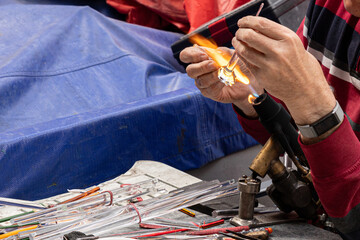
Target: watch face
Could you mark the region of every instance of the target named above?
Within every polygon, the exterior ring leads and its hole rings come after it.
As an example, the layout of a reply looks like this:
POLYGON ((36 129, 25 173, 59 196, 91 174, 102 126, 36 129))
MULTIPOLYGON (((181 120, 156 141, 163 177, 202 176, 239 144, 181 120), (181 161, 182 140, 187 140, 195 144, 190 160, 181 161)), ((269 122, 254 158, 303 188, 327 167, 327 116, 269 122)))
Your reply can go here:
POLYGON ((333 114, 329 115, 321 121, 313 125, 313 127, 318 136, 319 136, 323 134, 340 123, 340 120, 337 115, 333 114))
POLYGON ((303 126, 298 126, 299 129, 301 133, 304 137, 312 138, 317 137, 323 134, 329 130, 336 126, 343 121, 344 117, 344 113, 338 102, 336 102, 336 105, 332 112, 320 119, 316 122, 312 124, 303 126))

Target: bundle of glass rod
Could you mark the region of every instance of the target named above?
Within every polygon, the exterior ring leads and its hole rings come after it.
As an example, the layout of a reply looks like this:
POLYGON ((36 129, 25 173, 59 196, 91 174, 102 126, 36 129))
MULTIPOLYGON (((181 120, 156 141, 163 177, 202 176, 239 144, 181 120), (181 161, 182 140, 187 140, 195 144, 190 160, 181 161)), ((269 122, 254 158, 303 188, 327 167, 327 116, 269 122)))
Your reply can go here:
POLYGON ((79 231, 88 235, 92 234, 99 237, 115 233, 119 233, 120 229, 140 222, 146 220, 161 216, 174 211, 210 200, 221 197, 232 195, 237 193, 237 187, 234 180, 219 183, 219 181, 206 182, 202 182, 193 187, 180 189, 168 194, 156 198, 150 199, 134 204, 129 204, 125 206, 107 206, 103 204, 90 214, 84 215, 78 218, 71 218, 67 222, 64 218, 60 224, 54 225, 42 225, 38 228, 27 232, 19 233, 18 238, 30 237, 31 240, 39 240, 46 239, 51 240, 62 239, 63 235, 73 231, 79 231))
POLYGON ((111 190, 99 193, 68 203, 57 205, 53 207, 12 219, 11 222, 18 225, 28 225, 32 223, 39 225, 39 228, 23 232, 18 234, 27 236, 32 232, 37 231, 41 231, 44 227, 48 230, 61 228, 69 225, 69 222, 78 221, 92 214, 100 214, 108 206, 114 204, 119 204, 124 201, 146 194, 154 194, 157 190, 155 187, 158 182, 158 179, 152 179, 144 181, 135 184, 131 184, 124 187, 111 190))
POLYGON ((126 234, 114 234, 105 236, 97 237, 85 237, 77 238, 77 240, 93 240, 97 239, 106 240, 125 240, 136 239, 157 240, 179 239, 190 240, 216 240, 220 239, 218 234, 206 235, 202 236, 180 235, 179 234, 173 235, 169 234, 161 235, 156 235, 156 233, 162 233, 160 232, 165 230, 161 229, 150 229, 153 231, 147 231, 145 235, 130 234, 124 233, 126 234), (155 236, 150 236, 153 235, 155 236))
POLYGON ((115 204, 129 199, 155 191, 155 186, 158 181, 157 179, 152 179, 144 181, 138 183, 125 186, 125 187, 103 192, 75 201, 64 204, 59 205, 30 214, 15 218, 11 220, 12 223, 20 225, 35 222, 45 225, 57 224, 63 219, 68 221, 72 219, 81 218, 85 217, 83 215, 91 214, 103 206, 115 204))
MULTIPOLYGON (((214 235, 200 236, 179 235, 178 236, 177 234, 175 238, 174 235, 167 235, 150 237, 146 237, 143 239, 150 240, 167 240, 171 239, 172 240, 176 239, 181 240, 179 239, 190 240, 216 240, 221 239, 219 235, 215 234, 214 235)), ((126 237, 120 237, 115 234, 110 236, 94 238, 88 237, 81 238, 77 238, 77 240, 91 240, 95 239, 108 240, 127 240, 138 239, 135 237, 136 238, 126 237)))
POLYGON ((112 240, 120 238, 134 238, 134 239, 146 237, 157 236, 163 234, 164 232, 168 234, 176 232, 180 232, 178 230, 184 231, 182 230, 184 229, 180 229, 165 227, 161 227, 163 228, 149 229, 143 229, 135 231, 125 232, 114 234, 105 235, 100 237, 94 236, 89 236, 78 238, 76 239, 79 240, 91 240, 107 238, 112 238, 112 240))
MULTIPOLYGON (((146 202, 141 202, 135 206, 129 206, 129 211, 128 215, 133 215, 132 224, 137 223, 142 220, 143 221, 164 215, 177 210, 213 199, 237 193, 237 187, 233 180, 220 183, 216 180, 211 182, 204 182, 201 184, 189 189, 180 189, 180 190, 165 196, 155 199, 151 199, 146 202)), ((92 230, 88 227, 81 229, 86 233, 89 231, 96 236, 100 236, 103 234, 107 234, 111 232, 115 232, 119 229, 119 225, 123 226, 128 221, 123 221, 119 219, 111 219, 105 226, 94 228, 96 225, 92 226, 92 230)))

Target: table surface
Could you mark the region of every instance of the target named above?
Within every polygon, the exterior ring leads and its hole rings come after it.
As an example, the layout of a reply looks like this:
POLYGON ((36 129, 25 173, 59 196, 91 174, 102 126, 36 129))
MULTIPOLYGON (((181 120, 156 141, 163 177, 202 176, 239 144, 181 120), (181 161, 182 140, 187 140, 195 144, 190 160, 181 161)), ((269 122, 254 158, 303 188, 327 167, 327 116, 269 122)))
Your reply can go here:
MULTIPOLYGON (((201 182, 201 180, 167 165, 158 162, 150 161, 137 161, 129 171, 116 178, 98 185, 101 189, 105 191, 114 187, 114 185, 134 183, 153 178, 158 178, 160 187, 170 191, 196 183, 201 182)), ((306 223, 286 223, 288 224, 283 224, 271 226, 273 228, 273 232, 270 237, 271 240, 290 239, 301 239, 314 240, 320 239, 337 240, 342 238, 338 235, 306 223)), ((195 211, 196 215, 194 218, 178 211, 165 216, 168 218, 180 219, 186 221, 200 222, 205 220, 210 222, 213 218, 205 214, 195 211)), ((77 193, 66 193, 52 197, 32 202, 41 206, 46 206, 60 202, 79 194, 77 193)), ((2 206, 0 209, 0 218, 13 215, 27 211, 29 211, 29 209, 7 206, 2 206)), ((233 226, 226 220, 224 224, 216 227, 228 227, 233 226)), ((131 229, 138 228, 136 225, 131 227, 131 229)), ((1 225, 9 225, 8 223, 4 223, 1 225)))

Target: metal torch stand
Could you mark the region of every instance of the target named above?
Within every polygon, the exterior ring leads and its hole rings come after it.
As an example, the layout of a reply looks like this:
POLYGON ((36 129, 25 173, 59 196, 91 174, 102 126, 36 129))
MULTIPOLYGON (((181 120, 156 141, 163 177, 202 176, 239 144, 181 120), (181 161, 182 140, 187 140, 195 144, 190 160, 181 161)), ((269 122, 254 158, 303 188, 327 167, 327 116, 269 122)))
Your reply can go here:
POLYGON ((237 226, 241 226, 248 225, 254 223, 255 223, 254 215, 255 199, 256 194, 259 193, 260 189, 260 185, 261 181, 260 180, 255 178, 256 179, 248 178, 247 176, 243 176, 243 177, 239 179, 238 185, 238 189, 240 192, 239 211, 238 216, 233 217, 230 221, 231 224, 237 226))

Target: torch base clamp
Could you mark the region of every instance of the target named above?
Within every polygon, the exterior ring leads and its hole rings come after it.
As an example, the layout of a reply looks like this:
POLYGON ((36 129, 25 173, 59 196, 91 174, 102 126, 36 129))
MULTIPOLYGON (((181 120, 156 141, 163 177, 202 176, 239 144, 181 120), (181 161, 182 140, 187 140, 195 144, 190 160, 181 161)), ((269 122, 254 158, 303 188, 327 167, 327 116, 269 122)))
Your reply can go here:
POLYGON ((236 216, 230 219, 230 224, 234 225, 235 226, 247 226, 258 222, 259 221, 254 218, 249 220, 245 219, 242 219, 238 216, 236 216))

